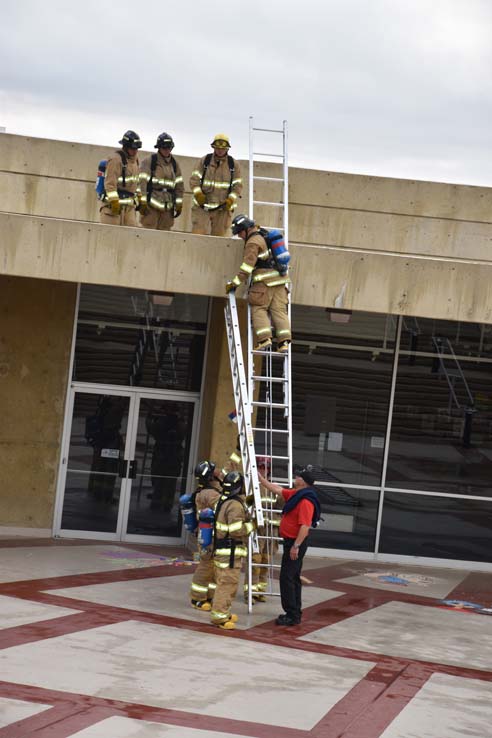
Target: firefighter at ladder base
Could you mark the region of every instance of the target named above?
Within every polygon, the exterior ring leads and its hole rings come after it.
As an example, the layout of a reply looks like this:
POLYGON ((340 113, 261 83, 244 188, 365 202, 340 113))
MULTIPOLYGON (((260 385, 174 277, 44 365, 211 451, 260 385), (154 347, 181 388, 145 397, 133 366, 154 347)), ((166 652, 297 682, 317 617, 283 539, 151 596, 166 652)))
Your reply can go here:
POLYGON ((140 138, 134 131, 128 130, 119 142, 123 146, 107 159, 104 181, 104 193, 102 198, 103 204, 100 210, 100 217, 101 223, 106 224, 130 226, 137 226, 136 210, 144 211, 148 208, 146 202, 141 203, 138 150, 142 145, 140 138))
MULTIPOLYGON (((264 525, 258 528, 258 552, 252 553, 252 580, 251 584, 253 604, 266 601, 265 593, 268 588, 269 567, 272 558, 279 550, 279 528, 284 500, 282 495, 271 492, 260 484, 261 503, 264 516, 264 525)), ((270 475, 270 457, 257 456, 256 461, 259 475, 268 479, 270 475)), ((244 586, 244 597, 246 602, 248 597, 248 583, 246 574, 244 586)))
POLYGON ((244 478, 238 471, 230 471, 224 478, 222 484, 223 492, 215 509, 214 536, 214 562, 216 587, 212 604, 211 617, 212 624, 227 630, 234 629, 237 615, 231 613, 231 604, 237 592, 242 563, 248 552, 247 540, 253 529, 253 525, 249 518, 244 496, 244 478))
POLYGON ((180 166, 171 153, 175 145, 171 135, 163 133, 158 136, 155 147, 158 151, 144 159, 140 168, 141 198, 148 206, 148 211, 141 215, 141 225, 146 228, 161 230, 170 230, 174 223, 174 219, 181 215, 183 203, 184 184, 180 166))
POLYGON ((190 598, 192 607, 205 611, 210 611, 215 587, 213 552, 213 530, 214 512, 221 495, 220 483, 215 474, 216 465, 212 462, 205 460, 196 465, 195 474, 198 484, 197 489, 193 495, 184 495, 181 499, 183 514, 185 521, 185 527, 192 532, 198 527, 198 538, 199 562, 193 576, 190 591, 190 598), (191 498, 194 520, 191 521, 191 528, 187 526, 186 514, 183 506, 184 498, 191 498))
POLYGON ((232 214, 237 204, 237 200, 241 195, 243 187, 240 166, 237 160, 229 155, 230 141, 226 134, 220 133, 215 136, 211 144, 214 154, 208 154, 198 161, 189 181, 193 196, 192 215, 192 232, 196 234, 222 236, 227 235, 232 219, 232 214))
POLYGON ((287 286, 290 282, 289 275, 280 273, 265 239, 261 234, 254 221, 244 215, 237 215, 232 222, 232 233, 241 237, 244 241, 243 261, 236 276, 226 284, 226 294, 235 289, 251 277, 251 283, 248 295, 255 338, 254 350, 266 350, 272 345, 272 322, 275 329, 278 352, 287 352, 291 341, 291 331, 288 313, 288 297, 287 286))

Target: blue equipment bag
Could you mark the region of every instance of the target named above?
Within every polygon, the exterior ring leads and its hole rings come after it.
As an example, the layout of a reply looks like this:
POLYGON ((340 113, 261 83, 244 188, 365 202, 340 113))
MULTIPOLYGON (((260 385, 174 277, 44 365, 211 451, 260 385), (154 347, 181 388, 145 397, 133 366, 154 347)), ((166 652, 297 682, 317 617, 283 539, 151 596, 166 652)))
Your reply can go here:
POLYGON ((99 162, 97 175, 95 187, 96 192, 99 200, 105 200, 105 176, 107 163, 107 159, 104 159, 99 162))
POLYGON ((198 523, 196 513, 194 494, 185 494, 179 497, 180 506, 183 517, 184 528, 191 533, 195 533, 198 523))
POLYGON ((198 535, 198 542, 201 547, 206 548, 212 545, 213 537, 214 511, 210 508, 204 508, 199 514, 199 519, 198 526, 199 530, 198 535))
POLYGON ((274 229, 268 230, 260 227, 260 233, 264 238, 271 253, 273 259, 280 274, 284 275, 288 270, 291 257, 289 252, 285 244, 283 233, 278 229, 274 229))

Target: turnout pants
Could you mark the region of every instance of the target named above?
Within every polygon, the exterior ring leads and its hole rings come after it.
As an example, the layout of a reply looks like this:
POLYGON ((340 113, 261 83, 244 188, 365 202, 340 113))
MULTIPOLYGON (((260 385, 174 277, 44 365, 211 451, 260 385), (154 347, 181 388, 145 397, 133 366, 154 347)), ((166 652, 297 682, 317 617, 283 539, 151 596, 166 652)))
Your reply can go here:
POLYGON ((281 603, 284 610, 287 615, 297 622, 301 622, 302 612, 301 591, 302 587, 300 577, 303 559, 307 549, 307 539, 302 543, 298 551, 298 557, 295 561, 290 558, 290 551, 296 539, 283 539, 283 554, 280 573, 280 583, 281 603))
POLYGON ((260 281, 252 285, 248 296, 248 300, 251 306, 253 329, 257 343, 272 336, 272 322, 275 329, 277 342, 292 338, 288 313, 288 294, 285 285, 280 285, 269 287, 260 281))
POLYGON ((231 235, 230 230, 233 214, 224 208, 208 211, 198 207, 194 206, 191 213, 192 219, 192 233, 204 235, 227 236, 231 235))
POLYGON ((173 210, 165 210, 161 211, 149 206, 149 209, 145 215, 140 215, 140 220, 141 224, 144 228, 168 231, 171 229, 174 223, 173 210))
POLYGON ((226 622, 230 618, 232 602, 236 595, 238 587, 242 562, 242 557, 235 557, 233 569, 229 567, 230 556, 218 556, 214 557, 216 587, 213 599, 211 614, 211 619, 212 623, 217 624, 226 622))
POLYGON ((197 601, 204 601, 212 599, 215 588, 215 583, 213 554, 210 549, 201 549, 199 553, 200 559, 192 580, 190 591, 190 599, 197 601))
POLYGON ((107 224, 133 227, 137 226, 136 211, 134 207, 130 205, 125 205, 121 207, 119 215, 113 215, 110 206, 103 206, 100 210, 100 220, 102 224, 107 224))

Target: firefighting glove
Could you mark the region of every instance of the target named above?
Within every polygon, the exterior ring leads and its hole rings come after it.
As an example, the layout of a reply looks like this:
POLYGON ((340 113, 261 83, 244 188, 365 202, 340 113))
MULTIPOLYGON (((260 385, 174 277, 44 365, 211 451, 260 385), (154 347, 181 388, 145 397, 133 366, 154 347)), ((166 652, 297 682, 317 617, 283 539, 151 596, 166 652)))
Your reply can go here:
POLYGON ((115 200, 111 200, 109 204, 113 215, 119 215, 121 210, 121 208, 120 203, 118 199, 113 199, 115 200))
POLYGON ((198 190, 194 195, 196 201, 201 208, 205 203, 206 201, 206 195, 202 192, 204 191, 198 190))
POLYGON ((176 204, 174 212, 174 217, 177 218, 181 215, 182 211, 182 205, 180 204, 176 204))
POLYGON ((141 201, 139 205, 138 209, 141 215, 145 215, 148 213, 149 209, 149 207, 146 201, 141 201))
POLYGON ((226 294, 228 294, 236 289, 237 285, 234 283, 235 282, 231 280, 226 283, 226 294))
POLYGON ((230 196, 226 198, 225 202, 225 206, 228 211, 233 211, 236 205, 236 199, 230 196))

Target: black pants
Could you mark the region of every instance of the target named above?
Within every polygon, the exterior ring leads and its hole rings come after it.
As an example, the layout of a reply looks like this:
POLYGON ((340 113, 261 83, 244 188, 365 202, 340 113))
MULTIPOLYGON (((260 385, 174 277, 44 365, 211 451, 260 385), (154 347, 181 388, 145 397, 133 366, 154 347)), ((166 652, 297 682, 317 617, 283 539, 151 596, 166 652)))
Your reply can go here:
POLYGON ((283 554, 280 573, 280 582, 281 604, 286 614, 294 620, 300 622, 302 614, 301 591, 302 587, 300 577, 303 559, 307 549, 307 539, 305 539, 298 550, 298 557, 295 561, 290 558, 290 551, 296 539, 283 539, 283 554))

